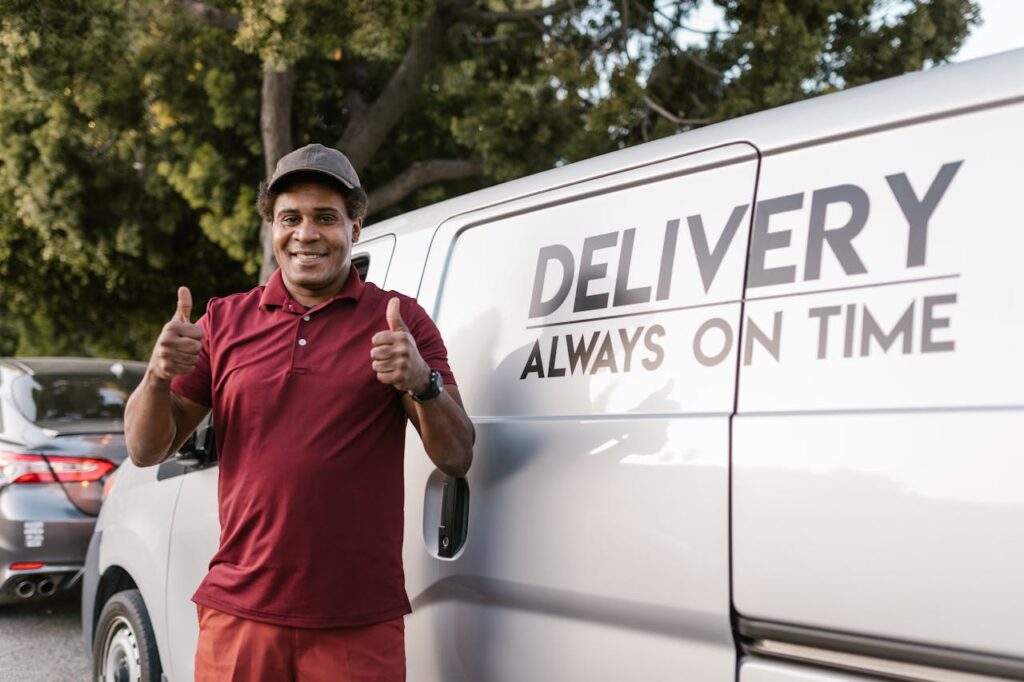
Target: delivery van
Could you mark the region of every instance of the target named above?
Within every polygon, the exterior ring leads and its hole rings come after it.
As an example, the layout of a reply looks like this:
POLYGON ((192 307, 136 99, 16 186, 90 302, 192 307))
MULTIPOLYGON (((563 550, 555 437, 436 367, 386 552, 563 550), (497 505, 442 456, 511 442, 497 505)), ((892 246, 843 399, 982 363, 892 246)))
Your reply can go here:
MULTIPOLYGON (((474 465, 465 480, 447 479, 433 467, 417 437, 407 438, 404 565, 413 614, 406 619, 409 680, 667 680, 766 682, 1024 679, 1024 203, 1024 49, 859 87, 637 146, 439 203, 365 228, 353 255, 369 281, 415 296, 437 322, 477 436, 474 465)), ((124 679, 190 680, 198 630, 193 595, 218 542, 215 449, 204 434, 180 458, 145 470, 126 464, 105 503, 90 550, 82 616, 98 673, 124 679)), ((322 519, 345 533, 344 520, 322 519)))

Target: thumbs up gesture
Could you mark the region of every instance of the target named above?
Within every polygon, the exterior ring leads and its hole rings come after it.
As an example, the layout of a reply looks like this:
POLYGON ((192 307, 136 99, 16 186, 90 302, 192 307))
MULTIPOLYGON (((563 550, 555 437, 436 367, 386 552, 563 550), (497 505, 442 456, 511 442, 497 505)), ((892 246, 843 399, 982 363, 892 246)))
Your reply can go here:
POLYGON ((190 321, 192 305, 191 290, 183 286, 178 289, 177 308, 174 316, 163 328, 154 348, 149 364, 149 371, 154 378, 160 381, 169 383, 174 376, 190 374, 198 361, 203 333, 201 328, 190 321))
POLYGON ((379 332, 372 337, 373 347, 371 351, 372 367, 379 381, 401 391, 423 392, 428 386, 431 371, 417 349, 415 340, 401 316, 399 298, 391 298, 388 303, 386 311, 388 330, 379 332))

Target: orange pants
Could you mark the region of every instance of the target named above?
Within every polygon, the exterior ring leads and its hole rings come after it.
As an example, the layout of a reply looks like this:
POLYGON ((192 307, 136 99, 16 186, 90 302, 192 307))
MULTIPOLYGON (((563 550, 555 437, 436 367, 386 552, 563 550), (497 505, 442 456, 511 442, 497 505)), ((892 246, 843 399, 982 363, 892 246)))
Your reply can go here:
POLYGON ((402 617, 369 626, 326 629, 312 629, 273 625, 233 616, 202 605, 198 605, 200 631, 195 662, 195 682, 263 681, 284 682, 404 682, 405 676, 404 621, 402 617))

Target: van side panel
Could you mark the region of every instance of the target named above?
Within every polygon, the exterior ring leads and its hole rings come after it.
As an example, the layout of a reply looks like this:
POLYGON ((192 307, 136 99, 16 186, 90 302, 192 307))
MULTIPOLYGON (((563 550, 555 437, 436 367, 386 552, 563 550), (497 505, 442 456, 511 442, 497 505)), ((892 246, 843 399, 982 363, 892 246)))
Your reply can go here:
POLYGON ((1018 103, 765 156, 753 233, 744 336, 752 336, 755 326, 779 339, 777 359, 759 342, 740 370, 739 412, 734 424, 733 522, 735 607, 744 618, 1024 658, 1024 533, 1020 532, 1024 511, 1024 358, 1020 351, 1024 314, 1020 268, 1024 242, 1019 163, 1024 153, 1019 127, 1024 111, 1018 103))
POLYGON ((434 310, 463 397, 477 429, 467 545, 452 561, 437 558, 438 497, 429 462, 414 439, 407 454, 406 570, 415 615, 407 622, 409 668, 411 679, 479 680, 570 679, 731 679, 735 674, 735 650, 729 624, 728 545, 728 427, 734 400, 739 299, 757 160, 749 145, 735 145, 546 194, 441 226, 431 251, 420 301, 434 310))
POLYGON ((738 682, 876 682, 878 678, 868 677, 834 671, 817 670, 804 666, 774 661, 766 661, 754 659, 749 659, 742 662, 738 682))

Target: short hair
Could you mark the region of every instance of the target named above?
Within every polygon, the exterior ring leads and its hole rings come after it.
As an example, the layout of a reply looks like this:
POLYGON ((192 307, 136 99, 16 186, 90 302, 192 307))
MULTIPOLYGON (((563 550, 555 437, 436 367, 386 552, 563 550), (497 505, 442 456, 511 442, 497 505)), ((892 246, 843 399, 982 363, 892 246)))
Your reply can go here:
POLYGON ((353 221, 360 222, 365 218, 369 206, 367 194, 362 187, 349 188, 340 182, 322 173, 311 171, 304 171, 289 175, 279 180, 272 190, 265 181, 260 182, 258 189, 257 208, 262 218, 269 223, 273 222, 274 206, 278 197, 297 184, 310 183, 318 184, 328 188, 341 196, 344 202, 348 216, 353 221))

